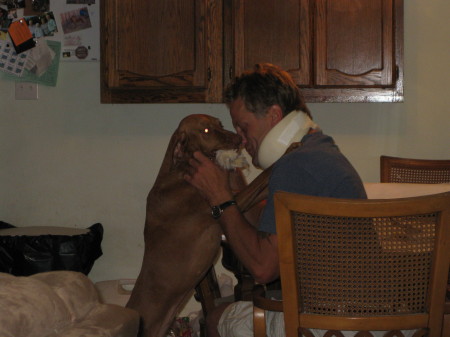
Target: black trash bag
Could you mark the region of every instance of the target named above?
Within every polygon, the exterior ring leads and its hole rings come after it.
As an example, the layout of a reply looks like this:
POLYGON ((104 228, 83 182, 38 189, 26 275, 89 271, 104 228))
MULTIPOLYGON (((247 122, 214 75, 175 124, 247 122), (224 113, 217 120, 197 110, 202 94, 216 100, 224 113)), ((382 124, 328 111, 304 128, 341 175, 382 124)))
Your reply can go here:
POLYGON ((15 226, 11 225, 11 224, 1 221, 0 222, 0 229, 15 228, 15 226))
MULTIPOLYGON (((11 267, 13 263, 13 259, 9 254, 7 250, 1 245, 0 246, 0 271, 3 272, 11 273, 11 267)), ((0 229, 16 228, 12 225, 8 223, 1 221, 0 222, 0 229)))
POLYGON ((28 236, 24 235, 20 236, 0 236, 0 272, 4 272, 19 276, 27 276, 42 272, 57 270, 68 270, 81 272, 87 275, 91 270, 95 260, 102 255, 101 244, 103 237, 103 228, 100 223, 96 223, 88 228, 89 232, 79 235, 50 235, 28 236))

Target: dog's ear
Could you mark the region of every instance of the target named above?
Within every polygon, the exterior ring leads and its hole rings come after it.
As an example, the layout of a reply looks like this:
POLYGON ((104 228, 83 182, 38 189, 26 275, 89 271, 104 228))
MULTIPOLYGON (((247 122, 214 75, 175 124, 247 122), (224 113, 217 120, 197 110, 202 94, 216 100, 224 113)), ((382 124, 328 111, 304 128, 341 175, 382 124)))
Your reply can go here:
POLYGON ((175 167, 176 166, 180 163, 186 161, 189 154, 187 150, 188 149, 189 139, 188 135, 183 131, 178 131, 176 135, 176 139, 174 149, 173 147, 172 163, 175 167))
POLYGON ((180 143, 187 137, 181 132, 177 130, 172 135, 165 154, 162 164, 159 171, 158 176, 162 176, 171 171, 176 163, 177 163, 176 156, 179 156, 182 152, 182 147, 180 143))

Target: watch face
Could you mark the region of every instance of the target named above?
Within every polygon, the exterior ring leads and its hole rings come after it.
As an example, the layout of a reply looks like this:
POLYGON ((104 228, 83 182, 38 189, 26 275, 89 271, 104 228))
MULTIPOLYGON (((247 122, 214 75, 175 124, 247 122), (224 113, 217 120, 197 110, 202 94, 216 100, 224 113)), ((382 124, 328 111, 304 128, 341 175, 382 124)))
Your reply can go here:
POLYGON ((220 207, 221 206, 213 206, 212 209, 212 213, 211 211, 213 218, 217 219, 221 216, 222 210, 220 207))

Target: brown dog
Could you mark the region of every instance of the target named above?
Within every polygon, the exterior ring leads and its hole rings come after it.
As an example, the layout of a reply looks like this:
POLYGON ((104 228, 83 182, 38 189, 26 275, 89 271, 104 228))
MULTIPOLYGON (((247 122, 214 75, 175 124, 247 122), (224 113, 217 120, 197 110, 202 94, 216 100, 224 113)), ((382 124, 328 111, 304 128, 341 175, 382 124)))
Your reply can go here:
MULTIPOLYGON (((145 228, 144 232, 145 250, 141 270, 127 306, 137 310, 142 318, 142 337, 160 337, 164 336, 180 308, 191 294, 196 285, 200 282, 213 263, 219 248, 221 237, 221 228, 211 215, 210 207, 197 190, 184 180, 183 176, 193 152, 199 150, 213 160, 218 150, 227 150, 238 149, 241 139, 237 134, 224 130, 218 119, 207 115, 190 115, 182 120, 172 136, 161 167, 155 182, 148 195, 145 228)), ((269 173, 256 179, 236 199, 240 208, 245 211, 262 199, 269 173)))

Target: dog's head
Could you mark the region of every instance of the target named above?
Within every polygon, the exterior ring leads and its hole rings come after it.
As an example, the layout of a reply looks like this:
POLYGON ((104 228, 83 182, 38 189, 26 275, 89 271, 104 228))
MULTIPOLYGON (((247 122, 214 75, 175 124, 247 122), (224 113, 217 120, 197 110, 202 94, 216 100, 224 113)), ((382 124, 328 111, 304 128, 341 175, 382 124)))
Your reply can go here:
POLYGON ((173 164, 176 166, 186 163, 195 151, 200 151, 206 156, 214 160, 218 151, 225 150, 239 150, 241 142, 241 137, 235 133, 224 129, 219 119, 205 114, 194 114, 186 117, 182 120, 173 136, 174 137, 173 164))

